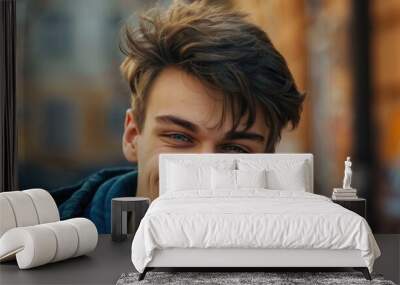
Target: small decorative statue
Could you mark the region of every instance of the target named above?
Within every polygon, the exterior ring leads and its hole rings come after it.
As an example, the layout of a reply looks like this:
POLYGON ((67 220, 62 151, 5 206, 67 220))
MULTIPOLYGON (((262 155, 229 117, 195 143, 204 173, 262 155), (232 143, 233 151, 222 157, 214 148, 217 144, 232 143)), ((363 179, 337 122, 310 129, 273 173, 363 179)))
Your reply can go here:
POLYGON ((343 185, 343 189, 352 189, 351 185, 352 169, 351 171, 352 162, 350 161, 350 157, 347 157, 346 161, 344 162, 345 166, 344 174, 343 185))

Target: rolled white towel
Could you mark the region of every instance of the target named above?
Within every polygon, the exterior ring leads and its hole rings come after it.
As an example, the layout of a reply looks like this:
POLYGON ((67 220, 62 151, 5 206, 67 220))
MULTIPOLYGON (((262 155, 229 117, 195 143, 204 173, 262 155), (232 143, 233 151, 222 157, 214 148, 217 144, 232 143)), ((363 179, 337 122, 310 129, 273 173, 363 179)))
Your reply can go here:
POLYGON ((0 239, 0 261, 8 260, 16 257, 18 265, 20 269, 26 269, 36 267, 47 263, 54 262, 85 254, 95 249, 98 241, 98 235, 96 227, 90 220, 83 218, 76 218, 68 220, 25 227, 19 227, 8 230, 0 239))

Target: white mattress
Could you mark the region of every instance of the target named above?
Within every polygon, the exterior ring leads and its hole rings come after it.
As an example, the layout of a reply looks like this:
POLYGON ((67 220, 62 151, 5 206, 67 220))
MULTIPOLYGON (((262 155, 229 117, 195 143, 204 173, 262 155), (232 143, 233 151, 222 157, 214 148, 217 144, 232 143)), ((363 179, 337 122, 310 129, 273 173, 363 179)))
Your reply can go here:
POLYGON ((230 195, 218 197, 207 196, 199 197, 196 190, 192 191, 185 191, 185 197, 177 196, 173 192, 165 194, 154 200, 142 221, 132 243, 132 261, 136 269, 141 273, 152 259, 155 249, 180 248, 242 248, 303 249, 359 249, 366 266, 372 271, 374 260, 380 255, 380 251, 373 236, 370 228, 364 218, 334 203, 326 197, 306 192, 264 190, 260 189, 240 190, 230 195))

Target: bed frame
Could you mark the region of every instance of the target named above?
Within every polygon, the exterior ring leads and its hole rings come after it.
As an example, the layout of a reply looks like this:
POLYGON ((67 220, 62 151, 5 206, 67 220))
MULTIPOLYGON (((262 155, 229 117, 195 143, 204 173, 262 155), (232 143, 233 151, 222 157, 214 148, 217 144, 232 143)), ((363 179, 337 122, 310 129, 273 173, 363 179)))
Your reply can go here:
MULTIPOLYGON (((284 268, 288 270, 297 268, 306 269, 324 268, 328 269, 339 268, 352 268, 362 272, 367 281, 372 279, 359 250, 299 249, 268 249, 240 248, 211 248, 207 249, 191 248, 170 248, 155 250, 153 259, 139 276, 139 280, 143 280, 147 272, 156 268, 206 269, 206 271, 211 271, 222 268, 237 271, 254 271, 254 269, 261 271, 284 268)), ((313 158, 312 154, 201 154, 160 154, 159 159, 159 187, 160 195, 166 192, 165 188, 167 176, 166 169, 167 161, 181 160, 192 160, 190 161, 230 159, 234 160, 241 157, 248 159, 248 158, 274 160, 290 159, 307 161, 309 173, 307 173, 310 183, 306 191, 313 193, 313 158)))
POLYGON ((296 268, 307 269, 317 268, 322 271, 320 268, 333 269, 346 267, 361 271, 367 280, 372 279, 359 250, 296 249, 240 249, 236 248, 216 249, 171 248, 171 249, 156 250, 152 260, 145 269, 139 276, 139 280, 143 280, 147 272, 156 268, 180 268, 213 271, 213 269, 234 269, 234 271, 254 271, 255 268, 260 271, 271 270, 271 268, 289 271, 296 268))

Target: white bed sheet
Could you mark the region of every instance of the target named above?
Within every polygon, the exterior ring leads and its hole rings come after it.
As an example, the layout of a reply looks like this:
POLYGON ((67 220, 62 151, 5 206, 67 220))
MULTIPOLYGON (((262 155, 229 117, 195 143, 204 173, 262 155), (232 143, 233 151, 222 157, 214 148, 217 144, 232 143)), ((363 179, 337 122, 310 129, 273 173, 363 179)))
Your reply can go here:
POLYGON ((132 261, 136 269, 141 273, 152 259, 155 249, 176 248, 257 248, 330 249, 356 249, 360 251, 367 267, 371 273, 374 261, 380 255, 380 251, 372 234, 370 227, 364 218, 334 203, 326 197, 306 192, 257 189, 243 189, 239 191, 221 191, 219 198, 203 192, 199 197, 199 191, 185 191, 184 195, 173 192, 167 193, 154 200, 141 222, 132 244, 132 261))

